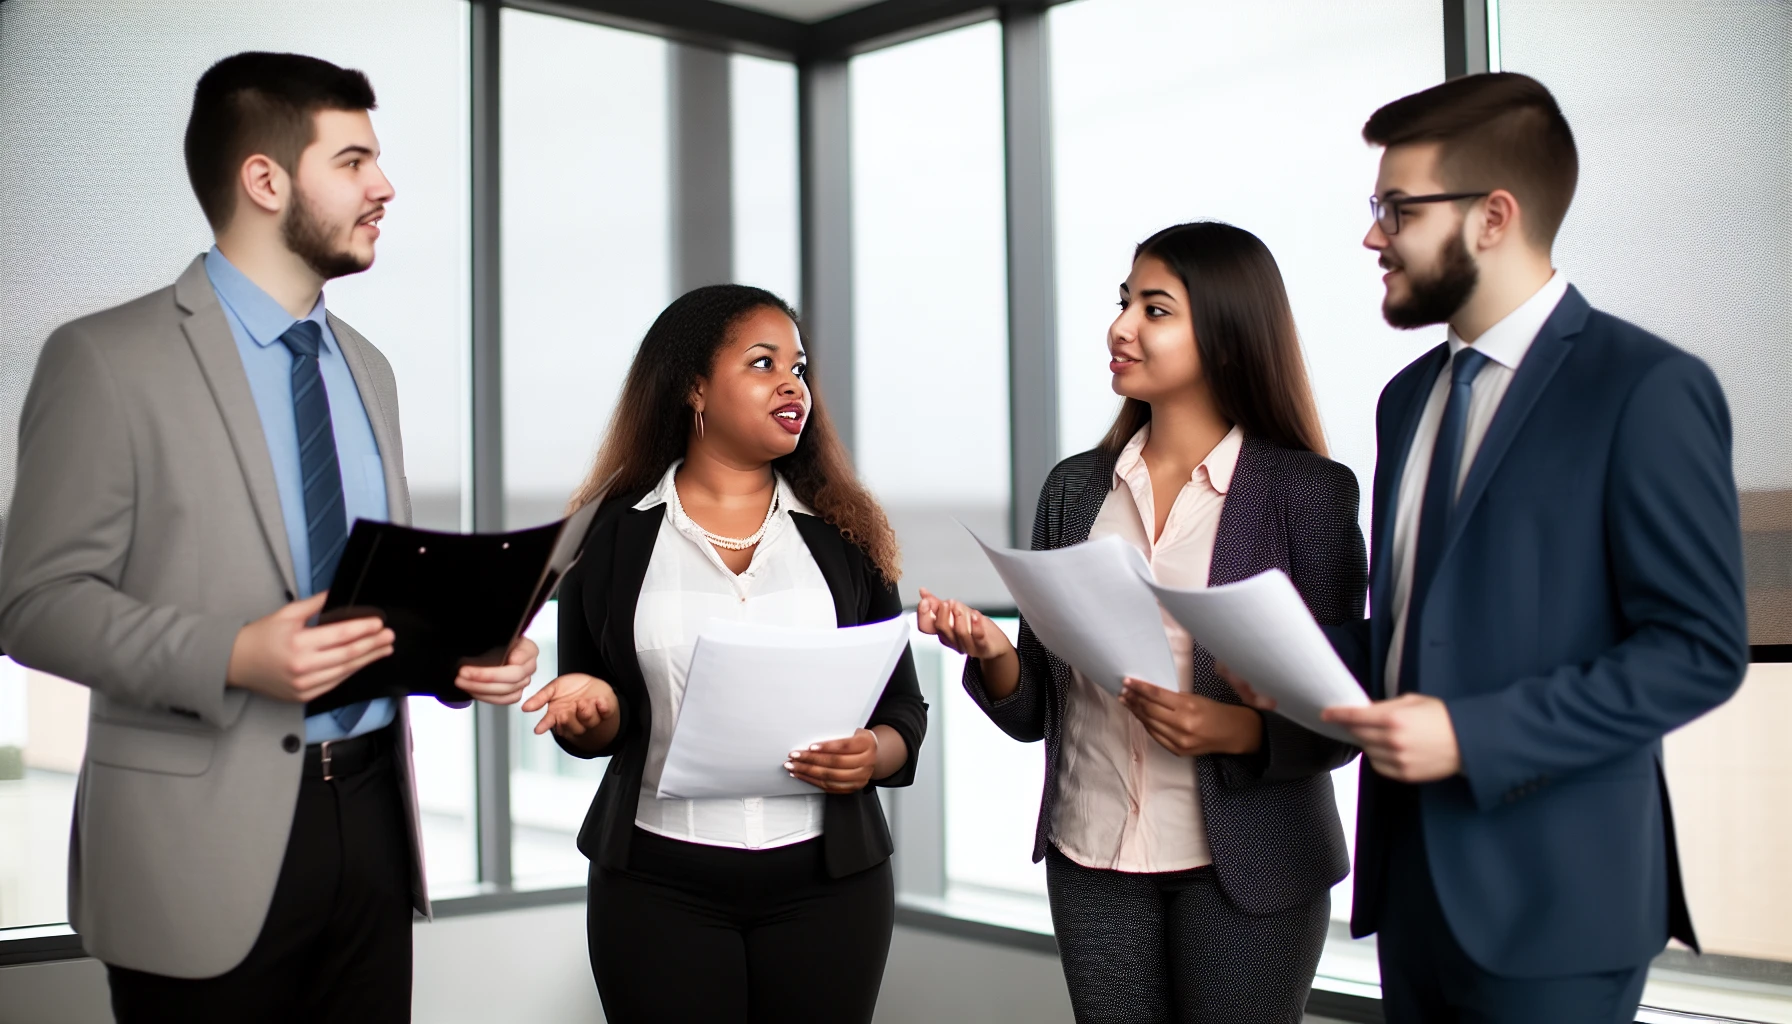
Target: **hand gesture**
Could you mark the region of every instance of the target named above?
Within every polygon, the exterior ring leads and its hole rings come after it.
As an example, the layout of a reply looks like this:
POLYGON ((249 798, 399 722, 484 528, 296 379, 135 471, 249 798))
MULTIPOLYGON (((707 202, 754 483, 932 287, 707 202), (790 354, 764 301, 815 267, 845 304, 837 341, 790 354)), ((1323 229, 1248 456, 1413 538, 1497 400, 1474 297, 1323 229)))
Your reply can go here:
POLYGON ((1262 745, 1262 723, 1257 714, 1248 708, 1216 701, 1204 696, 1172 690, 1129 677, 1124 680, 1119 702, 1134 714, 1149 735, 1167 750, 1179 756, 1252 753, 1262 745))
POLYGON ((917 626, 921 632, 938 636, 942 643, 953 650, 983 660, 999 658, 1015 650, 1004 632, 993 624, 983 615, 960 602, 943 599, 922 588, 917 609, 917 626))
POLYGON ((324 607, 328 592, 321 592, 308 599, 291 603, 239 629, 228 661, 226 685, 247 689, 276 700, 299 703, 309 702, 329 692, 354 673, 393 652, 395 634, 376 616, 311 627, 305 624, 324 607))
POLYGON ((601 749, 614 739, 620 725, 618 714, 619 705, 615 693, 608 683, 590 675, 574 673, 558 677, 540 689, 522 705, 522 712, 532 712, 546 708, 546 712, 534 728, 535 735, 541 735, 551 730, 558 736, 586 749, 601 749))
POLYGON ((792 751, 784 767, 791 775, 828 793, 843 794, 857 792, 870 783, 876 766, 880 739, 872 729, 860 728, 851 737, 811 745, 807 750, 792 751))
POLYGON ((493 667, 461 666, 455 681, 456 685, 475 699, 489 704, 506 705, 519 701, 536 668, 539 648, 530 638, 522 637, 511 649, 503 665, 493 667))

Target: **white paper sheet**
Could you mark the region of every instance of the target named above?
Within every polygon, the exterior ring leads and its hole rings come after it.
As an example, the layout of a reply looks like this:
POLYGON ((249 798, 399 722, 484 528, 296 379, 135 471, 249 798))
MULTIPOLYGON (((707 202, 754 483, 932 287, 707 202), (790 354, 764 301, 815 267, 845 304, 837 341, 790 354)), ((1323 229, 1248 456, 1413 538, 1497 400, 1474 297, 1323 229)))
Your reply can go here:
POLYGON ((910 638, 912 629, 906 616, 880 623, 836 629, 797 629, 712 620, 698 638, 679 715, 659 783, 660 798, 758 797, 822 793, 815 786, 791 777, 782 766, 791 752, 821 741, 845 738, 866 724, 910 638))
POLYGON ((1287 576, 1276 568, 1240 582, 1206 589, 1183 590, 1147 583, 1157 599, 1194 639, 1260 693, 1278 701, 1277 712, 1311 730, 1350 743, 1352 735, 1342 727, 1320 721, 1319 712, 1329 706, 1361 706, 1370 702, 1360 685, 1339 658, 1287 576))
POLYGON ((1117 537, 1109 536, 1068 547, 1042 551, 1022 551, 991 545, 972 532, 1035 633, 1046 647, 1105 690, 1118 695, 1123 677, 1130 676, 1169 688, 1177 688, 1177 675, 1157 601, 1148 587, 1149 570, 1141 553, 1117 537))

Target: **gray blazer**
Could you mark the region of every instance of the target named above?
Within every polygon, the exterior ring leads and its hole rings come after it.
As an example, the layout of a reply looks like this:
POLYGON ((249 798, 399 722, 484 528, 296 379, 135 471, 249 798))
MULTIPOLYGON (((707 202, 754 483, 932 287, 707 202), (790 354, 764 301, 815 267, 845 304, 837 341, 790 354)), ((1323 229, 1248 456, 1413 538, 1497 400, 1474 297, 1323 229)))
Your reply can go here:
MULTIPOLYGON (((289 838, 302 766, 303 708, 224 685, 229 656, 239 627, 292 601, 297 589, 268 446, 235 341, 202 264, 196 259, 172 287, 69 323, 54 331, 42 350, 21 415, 16 493, 0 558, 0 646, 22 664, 87 685, 92 695, 86 758, 78 785, 70 847, 69 915, 88 953, 107 963, 176 977, 205 978, 229 971, 246 956, 262 928, 289 838)), ((329 318, 363 400, 381 453, 392 521, 409 522, 395 381, 386 359, 348 324, 329 318)), ((396 752, 412 839, 412 885, 416 909, 428 914, 407 717, 400 701, 396 752)))

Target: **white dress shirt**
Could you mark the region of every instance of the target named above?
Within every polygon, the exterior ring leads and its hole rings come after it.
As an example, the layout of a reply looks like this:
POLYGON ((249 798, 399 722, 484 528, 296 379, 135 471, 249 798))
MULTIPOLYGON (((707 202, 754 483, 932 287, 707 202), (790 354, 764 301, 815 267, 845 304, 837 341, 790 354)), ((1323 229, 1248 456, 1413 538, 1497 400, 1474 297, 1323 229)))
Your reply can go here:
MULTIPOLYGON (((1541 329, 1567 292, 1570 283, 1557 271, 1531 298, 1486 331, 1472 346, 1489 358, 1473 381, 1456 488, 1458 494, 1515 373, 1541 329)), ((1429 469, 1450 386, 1450 363, 1446 363, 1433 385, 1405 461, 1398 492, 1392 554, 1395 575, 1393 605, 1395 618, 1384 678, 1387 696, 1397 695, 1416 554, 1416 539, 1429 469)), ((1448 342, 1451 357, 1470 345, 1449 329, 1448 342)))
MULTIPOLYGON (((1172 872, 1212 863, 1199 797, 1195 759, 1174 754, 1153 739, 1131 712, 1080 672, 1073 671, 1065 715, 1057 800, 1054 807, 1053 838, 1061 853, 1084 867, 1139 873, 1172 872)), ((1151 431, 1148 423, 1131 438, 1117 459, 1110 487, 1089 537, 1117 536, 1140 551, 1159 584, 1184 588, 1207 587, 1221 514, 1243 443, 1243 431, 1235 427, 1211 451, 1174 496, 1162 533, 1155 538, 1155 495, 1143 452, 1151 431)), ((1193 690, 1193 640, 1187 631, 1160 609, 1178 678, 1148 681, 1187 693, 1193 690)))
POLYGON ((635 823, 640 828, 674 839, 707 845, 757 850, 789 845, 822 835, 823 794, 737 799, 658 799, 657 790, 685 691, 696 639, 712 618, 785 627, 836 628, 834 597, 789 512, 811 513, 780 476, 775 483, 782 511, 770 523, 745 572, 732 573, 695 523, 682 513, 674 492, 675 463, 635 509, 667 505, 639 596, 635 621, 636 650, 651 705, 652 725, 635 823))

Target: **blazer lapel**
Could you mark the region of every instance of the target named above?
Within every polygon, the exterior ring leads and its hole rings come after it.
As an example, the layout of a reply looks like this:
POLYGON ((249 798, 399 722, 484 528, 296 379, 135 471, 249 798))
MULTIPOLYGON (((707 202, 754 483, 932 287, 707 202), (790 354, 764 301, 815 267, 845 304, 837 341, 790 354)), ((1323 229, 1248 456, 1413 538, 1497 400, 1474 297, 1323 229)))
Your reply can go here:
POLYGON ((1268 499, 1269 482, 1261 467, 1268 442, 1246 435, 1222 507, 1210 562, 1208 587, 1216 587, 1245 580, 1263 569, 1254 563, 1252 539, 1262 533, 1263 511, 1268 499))
POLYGON ((1572 346, 1572 340, 1584 325, 1591 308, 1577 290, 1572 285, 1545 323, 1525 356, 1497 410, 1466 477, 1449 521, 1445 544, 1439 556, 1441 565, 1477 502, 1484 495, 1490 480, 1533 408, 1572 346))
POLYGON ((1370 627, 1371 632, 1369 693, 1373 697, 1383 696, 1387 648, 1392 636, 1394 580, 1392 558, 1394 536, 1398 514, 1398 495, 1407 460, 1435 380, 1450 357, 1447 343, 1436 347, 1391 383, 1384 400, 1399 418, 1397 428, 1378 448, 1372 499, 1372 528, 1370 584, 1371 604, 1370 627))
POLYGON ((611 591, 601 635, 606 642, 605 659, 612 668, 627 666, 632 672, 635 685, 645 687, 634 643, 634 628, 639 597, 666 509, 664 504, 640 511, 633 508, 643 492, 638 492, 623 499, 630 504, 622 512, 617 527, 611 575, 611 591))
POLYGON ((298 588, 268 444, 237 345, 200 258, 195 259, 175 283, 175 301, 188 315, 181 325, 218 406, 250 494, 261 528, 289 593, 296 596, 298 588))
POLYGON ((400 425, 395 414, 396 408, 395 383, 388 372, 378 378, 366 354, 370 344, 356 331, 333 314, 326 312, 331 330, 342 352, 368 416, 381 459, 389 509, 388 518, 393 522, 408 526, 412 515, 404 472, 400 425), (394 393, 389 402, 385 393, 389 390, 394 393))
POLYGON ((839 532, 820 518, 791 511, 790 516, 808 547, 832 595, 836 611, 836 624, 841 627, 859 625, 863 617, 857 597, 857 590, 853 585, 845 547, 846 542, 839 532))
POLYGON ((1449 359, 1449 347, 1445 344, 1436 347, 1422 359, 1404 382, 1399 393, 1389 395, 1389 403, 1400 412, 1400 426, 1388 445, 1379 452, 1372 499, 1373 561, 1371 583, 1380 583, 1390 599, 1392 590, 1391 567, 1393 540, 1397 518, 1398 495, 1407 459, 1426 405, 1437 376, 1449 359))

